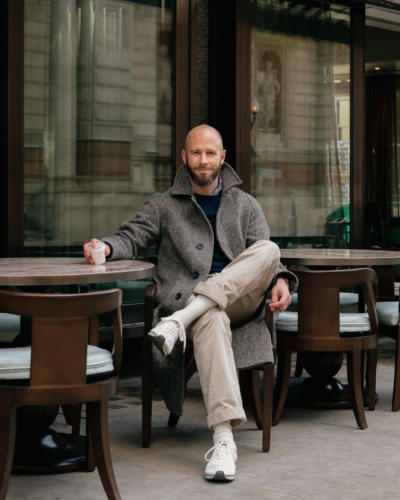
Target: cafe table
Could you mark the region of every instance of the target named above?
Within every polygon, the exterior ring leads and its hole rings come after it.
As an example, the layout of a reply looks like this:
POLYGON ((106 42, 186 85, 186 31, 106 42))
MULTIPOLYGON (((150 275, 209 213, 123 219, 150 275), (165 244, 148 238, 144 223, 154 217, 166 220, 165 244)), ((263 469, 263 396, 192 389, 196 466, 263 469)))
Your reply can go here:
MULTIPOLYGON (((144 279, 152 276, 154 265, 150 262, 135 260, 120 260, 107 262, 103 265, 92 265, 87 263, 84 258, 68 257, 55 258, 51 257, 26 257, 24 258, 0 258, 0 287, 9 287, 33 290, 37 289, 50 291, 56 286, 75 285, 78 291, 81 285, 144 279)), ((56 432, 50 428, 58 413, 58 407, 46 407, 37 409, 32 407, 23 407, 21 411, 18 420, 16 443, 13 472, 27 473, 65 471, 80 469, 85 464, 85 445, 84 438, 56 432)))
MULTIPOLYGON (((329 407, 337 408, 344 407, 351 407, 347 387, 343 385, 334 377, 341 367, 343 360, 343 355, 339 353, 302 353, 302 361, 305 369, 311 376, 301 381, 301 390, 299 390, 298 384, 294 384, 289 394, 288 399, 289 404, 296 406, 329 407)), ((306 248, 291 248, 289 249, 281 249, 281 260, 283 264, 294 267, 298 266, 322 269, 341 267, 371 267, 379 271, 380 268, 389 268, 400 264, 400 251, 392 250, 368 249, 306 248)), ((379 289, 383 283, 378 283, 379 289)))
POLYGON ((296 265, 317 267, 367 267, 392 266, 400 264, 400 251, 392 250, 364 249, 353 249, 295 248, 289 249, 281 249, 281 260, 284 264, 297 266, 296 265))

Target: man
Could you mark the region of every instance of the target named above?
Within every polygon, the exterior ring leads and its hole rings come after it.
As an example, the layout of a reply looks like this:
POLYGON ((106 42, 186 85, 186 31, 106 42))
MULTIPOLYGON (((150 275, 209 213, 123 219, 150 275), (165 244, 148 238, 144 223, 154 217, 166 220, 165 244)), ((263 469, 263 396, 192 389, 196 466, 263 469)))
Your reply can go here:
MULTIPOLYGON (((206 453, 205 478, 209 480, 233 480, 236 472, 237 451, 231 428, 246 420, 241 398, 232 346, 231 324, 240 324, 252 317, 264 300, 268 288, 271 295, 270 310, 281 313, 290 303, 289 282, 296 283, 296 278, 279 263, 279 249, 269 238, 269 229, 261 209, 255 199, 238 188, 242 181, 225 161, 226 152, 223 148, 221 134, 209 125, 199 125, 188 133, 182 154, 183 165, 177 174, 173 186, 167 192, 155 194, 144 206, 133 221, 125 222, 115 234, 102 240, 106 245, 106 257, 114 259, 131 258, 155 243, 158 247, 158 263, 155 270, 156 302, 160 305, 157 316, 160 320, 149 334, 154 344, 170 364, 177 361, 186 343, 186 334, 193 342, 195 359, 207 412, 207 424, 213 431, 214 446, 206 453)), ((94 239, 84 245, 84 256, 91 264, 90 247, 99 241, 94 239)))

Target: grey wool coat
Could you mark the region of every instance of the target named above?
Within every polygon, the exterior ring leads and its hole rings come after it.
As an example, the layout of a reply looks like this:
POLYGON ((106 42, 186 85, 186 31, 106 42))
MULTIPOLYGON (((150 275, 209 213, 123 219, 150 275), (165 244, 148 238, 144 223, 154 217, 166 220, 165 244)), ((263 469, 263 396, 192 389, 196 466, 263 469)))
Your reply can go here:
MULTIPOLYGON (((158 262, 154 270, 155 300, 158 306, 155 311, 154 322, 184 307, 197 283, 205 280, 211 268, 214 238, 210 223, 195 198, 188 176, 186 166, 182 166, 177 173, 173 186, 164 193, 157 193, 150 198, 133 220, 124 222, 116 233, 103 239, 111 248, 110 260, 134 258, 141 252, 153 245, 158 246, 158 262)), ((254 198, 237 187, 241 184, 240 178, 228 164, 224 163, 221 170, 222 184, 222 194, 216 221, 216 233, 221 249, 231 261, 258 240, 269 240, 270 232, 261 208, 254 198)), ((263 310, 248 322, 232 331, 232 345, 237 368, 247 368, 273 361, 271 337, 263 320, 263 310)), ((169 411, 181 416, 184 394, 184 357, 182 345, 179 341, 170 356, 166 358, 153 348, 155 373, 163 397, 169 411)), ((293 292, 297 284, 297 278, 281 265, 270 286, 281 276, 288 278, 293 292)))

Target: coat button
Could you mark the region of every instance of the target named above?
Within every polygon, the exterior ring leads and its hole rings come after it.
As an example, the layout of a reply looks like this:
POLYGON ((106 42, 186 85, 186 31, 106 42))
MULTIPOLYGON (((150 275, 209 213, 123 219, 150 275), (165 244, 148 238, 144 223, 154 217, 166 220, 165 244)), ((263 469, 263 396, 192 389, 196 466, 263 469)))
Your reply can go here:
POLYGON ((204 246, 202 245, 204 244, 200 243, 196 245, 196 249, 201 250, 202 250, 204 246))
POLYGON ((195 271, 194 271, 192 275, 194 279, 197 279, 199 276, 199 272, 195 271))
POLYGON ((177 293, 175 296, 175 299, 178 300, 181 298, 182 294, 181 293, 177 293))

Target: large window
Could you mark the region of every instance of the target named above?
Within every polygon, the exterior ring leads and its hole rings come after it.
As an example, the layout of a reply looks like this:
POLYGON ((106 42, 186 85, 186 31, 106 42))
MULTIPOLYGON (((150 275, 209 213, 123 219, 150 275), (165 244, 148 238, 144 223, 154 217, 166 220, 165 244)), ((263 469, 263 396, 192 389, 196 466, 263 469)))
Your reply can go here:
POLYGON ((173 16, 169 1, 79 0, 25 0, 24 119, 24 153, 25 253, 32 254, 61 252, 71 253, 91 237, 101 237, 116 230, 121 221, 132 218, 151 193, 169 188, 172 172, 173 97, 172 88, 172 32, 173 16))
POLYGON ((283 246, 349 246, 350 144, 350 13, 348 8, 316 2, 297 2, 274 0, 258 0, 253 2, 251 91, 252 95, 251 147, 252 191, 262 206, 271 229, 272 238, 283 246))

